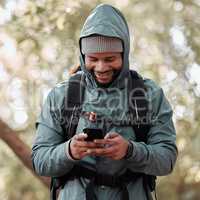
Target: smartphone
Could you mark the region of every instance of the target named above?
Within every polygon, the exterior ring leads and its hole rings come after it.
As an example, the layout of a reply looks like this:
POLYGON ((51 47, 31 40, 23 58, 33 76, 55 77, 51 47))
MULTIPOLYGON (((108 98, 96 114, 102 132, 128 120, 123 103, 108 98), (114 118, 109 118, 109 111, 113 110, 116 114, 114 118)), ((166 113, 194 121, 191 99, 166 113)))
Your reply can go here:
POLYGON ((95 139, 103 139, 104 138, 102 129, 94 128, 86 128, 82 130, 84 131, 83 132, 87 134, 89 136, 84 140, 87 141, 93 141, 95 139))

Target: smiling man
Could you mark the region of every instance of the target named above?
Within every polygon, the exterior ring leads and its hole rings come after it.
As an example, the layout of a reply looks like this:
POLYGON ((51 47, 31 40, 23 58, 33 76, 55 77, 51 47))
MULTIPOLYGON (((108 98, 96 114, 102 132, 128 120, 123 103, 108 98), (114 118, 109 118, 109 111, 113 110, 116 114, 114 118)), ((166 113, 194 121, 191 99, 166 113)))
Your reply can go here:
POLYGON ((124 17, 119 10, 109 5, 101 4, 94 9, 86 20, 81 32, 79 41, 80 55, 80 70, 68 80, 52 89, 48 96, 41 113, 36 123, 37 131, 37 136, 32 149, 32 160, 37 173, 44 176, 51 176, 54 181, 52 187, 51 199, 56 200, 56 189, 60 186, 59 200, 126 200, 130 199, 141 200, 152 200, 151 192, 155 189, 155 177, 166 175, 172 172, 177 157, 176 134, 172 119, 172 109, 161 88, 152 80, 143 78, 135 71, 129 70, 129 50, 130 46, 128 25, 124 17), (84 130, 89 130, 93 139, 88 142, 89 132, 84 130), (65 105, 72 105, 72 110, 65 105))
POLYGON ((108 87, 111 82, 115 79, 121 70, 122 68, 122 58, 123 46, 122 41, 118 38, 101 36, 101 35, 92 36, 84 38, 81 39, 81 42, 82 52, 85 56, 85 63, 86 69, 92 73, 96 81, 96 83, 102 86, 108 87))
POLYGON ((120 71, 122 67, 122 58, 120 53, 109 53, 103 52, 105 53, 94 53, 86 54, 85 59, 85 63, 87 70, 91 72, 94 76, 95 80, 96 80, 97 84, 102 84, 102 86, 105 85, 109 84, 116 78, 120 71))

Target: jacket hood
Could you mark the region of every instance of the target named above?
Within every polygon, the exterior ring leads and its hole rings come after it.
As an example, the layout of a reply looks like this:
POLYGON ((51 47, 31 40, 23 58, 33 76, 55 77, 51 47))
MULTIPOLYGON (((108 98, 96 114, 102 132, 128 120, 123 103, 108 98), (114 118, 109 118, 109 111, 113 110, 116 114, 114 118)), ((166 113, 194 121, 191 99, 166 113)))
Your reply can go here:
POLYGON ((120 88, 124 86, 125 78, 128 77, 129 69, 129 58, 130 40, 128 26, 126 21, 123 15, 119 10, 115 8, 110 5, 105 4, 101 4, 95 8, 90 14, 86 20, 81 31, 79 42, 80 50, 80 57, 81 69, 85 72, 87 79, 86 78, 87 83, 93 87, 97 86, 95 81, 91 73, 86 69, 84 60, 84 56, 81 52, 81 39, 95 34, 100 35, 111 37, 116 37, 122 40, 123 44, 123 64, 122 69, 120 73, 110 86, 114 87, 120 87, 120 88))

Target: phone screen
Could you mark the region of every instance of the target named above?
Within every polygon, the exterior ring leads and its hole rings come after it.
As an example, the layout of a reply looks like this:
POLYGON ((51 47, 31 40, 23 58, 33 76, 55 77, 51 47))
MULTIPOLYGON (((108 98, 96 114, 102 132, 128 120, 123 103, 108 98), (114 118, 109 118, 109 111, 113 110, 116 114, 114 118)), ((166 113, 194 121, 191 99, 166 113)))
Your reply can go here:
POLYGON ((86 128, 82 130, 84 131, 83 132, 87 134, 89 136, 84 140, 89 141, 93 141, 95 139, 103 139, 103 133, 102 129, 94 128, 86 128))

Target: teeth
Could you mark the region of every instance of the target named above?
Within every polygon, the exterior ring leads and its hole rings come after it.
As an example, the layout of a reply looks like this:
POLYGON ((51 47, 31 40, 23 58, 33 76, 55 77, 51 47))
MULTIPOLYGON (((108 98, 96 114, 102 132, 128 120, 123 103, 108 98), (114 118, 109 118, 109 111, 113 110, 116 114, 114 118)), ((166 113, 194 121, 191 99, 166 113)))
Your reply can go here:
POLYGON ((103 78, 108 76, 112 75, 113 72, 111 71, 103 73, 95 73, 96 76, 99 77, 103 78))

